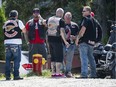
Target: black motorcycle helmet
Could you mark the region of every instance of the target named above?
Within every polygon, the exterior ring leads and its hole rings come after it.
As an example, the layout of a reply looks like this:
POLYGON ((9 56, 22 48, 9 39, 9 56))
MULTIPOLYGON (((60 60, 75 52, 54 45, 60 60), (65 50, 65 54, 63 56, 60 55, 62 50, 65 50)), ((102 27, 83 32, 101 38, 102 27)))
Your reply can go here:
POLYGON ((112 49, 115 53, 116 52, 116 42, 112 44, 112 49))
POLYGON ((16 10, 11 10, 10 14, 9 12, 9 17, 14 17, 18 16, 18 11, 16 10))

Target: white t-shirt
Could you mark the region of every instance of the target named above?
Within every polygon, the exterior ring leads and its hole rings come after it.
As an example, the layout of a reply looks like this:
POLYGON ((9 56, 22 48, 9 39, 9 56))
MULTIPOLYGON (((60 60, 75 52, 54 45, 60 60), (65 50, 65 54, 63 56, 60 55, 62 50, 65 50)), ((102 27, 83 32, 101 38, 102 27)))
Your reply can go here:
MULTIPOLYGON (((7 39, 9 40, 4 40, 4 44, 22 44, 22 39, 7 39)), ((20 20, 18 20, 18 24, 20 29, 23 30, 25 27, 22 21, 20 20)))

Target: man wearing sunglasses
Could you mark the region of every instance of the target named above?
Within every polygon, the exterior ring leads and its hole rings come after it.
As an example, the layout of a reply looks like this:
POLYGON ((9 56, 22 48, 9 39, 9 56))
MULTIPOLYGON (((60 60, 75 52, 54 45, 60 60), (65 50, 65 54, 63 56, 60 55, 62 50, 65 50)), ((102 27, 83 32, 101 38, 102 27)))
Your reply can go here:
POLYGON ((81 24, 81 28, 78 35, 76 39, 76 45, 80 44, 79 45, 79 49, 81 61, 81 76, 78 78, 87 78, 88 76, 88 61, 90 65, 90 78, 95 78, 96 76, 96 65, 93 54, 93 46, 95 45, 96 37, 96 30, 95 23, 90 14, 91 14, 91 8, 89 6, 85 6, 83 9, 82 13, 83 17, 82 23, 81 24))
POLYGON ((40 15, 40 11, 39 8, 34 8, 33 11, 33 19, 29 20, 26 24, 26 28, 28 39, 29 43, 28 41, 29 45, 29 62, 31 63, 32 62, 32 58, 33 54, 41 54, 46 60, 46 54, 47 56, 46 52, 45 41, 45 33, 46 33, 44 28, 43 19, 40 15))

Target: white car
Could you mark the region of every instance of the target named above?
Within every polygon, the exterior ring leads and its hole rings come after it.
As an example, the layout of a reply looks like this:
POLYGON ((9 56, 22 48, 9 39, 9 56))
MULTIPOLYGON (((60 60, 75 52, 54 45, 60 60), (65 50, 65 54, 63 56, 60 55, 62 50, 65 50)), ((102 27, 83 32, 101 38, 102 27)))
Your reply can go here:
POLYGON ((20 75, 25 75, 31 72, 32 72, 32 63, 29 63, 29 60, 28 53, 29 55, 28 51, 22 51, 21 53, 21 57, 20 68, 19 69, 20 75))

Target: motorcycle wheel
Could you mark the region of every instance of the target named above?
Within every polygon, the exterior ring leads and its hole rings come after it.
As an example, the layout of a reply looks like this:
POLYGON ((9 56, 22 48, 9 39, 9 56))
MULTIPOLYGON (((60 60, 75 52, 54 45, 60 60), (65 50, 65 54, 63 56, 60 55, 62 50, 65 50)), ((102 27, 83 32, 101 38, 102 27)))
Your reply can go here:
POLYGON ((116 64, 112 69, 111 74, 112 72, 111 77, 111 78, 116 79, 116 64))

